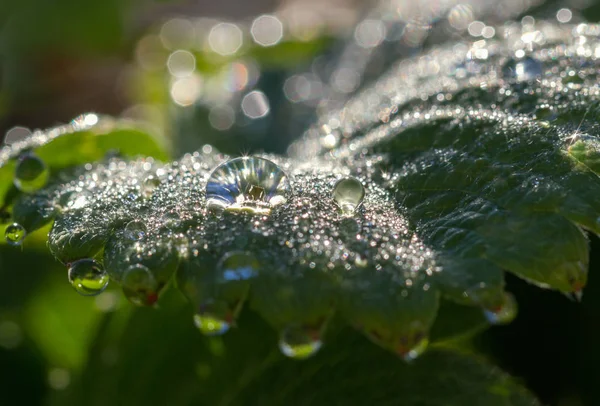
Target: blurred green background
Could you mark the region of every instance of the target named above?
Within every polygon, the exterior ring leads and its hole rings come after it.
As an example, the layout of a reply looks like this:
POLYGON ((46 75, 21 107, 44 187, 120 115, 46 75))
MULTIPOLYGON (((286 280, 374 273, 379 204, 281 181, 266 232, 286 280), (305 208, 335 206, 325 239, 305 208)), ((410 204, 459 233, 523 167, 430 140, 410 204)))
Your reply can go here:
MULTIPOLYGON (((291 139, 298 136, 318 110, 320 100, 331 95, 326 79, 346 37, 352 36, 354 25, 373 4, 356 0, 318 1, 233 0, 207 1, 95 0, 23 0, 0 2, 0 131, 10 143, 36 129, 63 123, 84 112, 90 111, 144 120, 156 137, 163 138, 173 156, 201 147, 206 141, 231 154, 262 149, 283 154, 291 139), (277 37, 277 23, 262 36, 251 33, 256 16, 268 13, 284 23, 281 36, 277 37)), ((190 312, 176 293, 168 293, 160 309, 133 309, 117 290, 109 290, 94 299, 77 296, 67 282, 66 270, 46 252, 43 229, 18 249, 0 245, 0 405, 79 404, 108 404, 118 397, 123 404, 188 404, 211 395, 198 392, 199 381, 212 373, 225 389, 229 366, 236 361, 236 352, 223 356, 227 348, 249 346, 259 349, 275 347, 275 336, 247 338, 236 334, 228 347, 220 339, 208 340, 193 331, 190 312), (226 365, 214 372, 212 364, 193 361, 205 353, 226 365)), ((593 237, 589 284, 582 304, 574 303, 556 293, 543 291, 512 278, 508 281, 520 304, 520 314, 512 325, 492 328, 477 339, 477 347, 533 390, 546 404, 561 405, 599 404, 600 367, 598 312, 600 308, 600 283, 596 270, 600 268, 600 241, 593 237)), ((575 18, 596 18, 600 6, 582 1, 573 3, 575 18)), ((406 56, 415 52, 423 41, 398 45, 406 56)), ((246 323, 259 323, 263 332, 270 329, 247 314, 246 323)), ((450 37, 463 38, 466 33, 452 31, 450 37)), ((372 65, 374 75, 384 68, 372 65)))

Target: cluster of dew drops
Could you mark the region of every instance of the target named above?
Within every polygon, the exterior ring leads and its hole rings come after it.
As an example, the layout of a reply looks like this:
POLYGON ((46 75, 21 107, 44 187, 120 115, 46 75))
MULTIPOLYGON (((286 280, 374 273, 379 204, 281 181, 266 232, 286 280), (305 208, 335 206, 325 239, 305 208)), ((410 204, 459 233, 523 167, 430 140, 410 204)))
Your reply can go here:
MULTIPOLYGON (((288 200, 293 191, 288 176, 281 167, 268 159, 257 157, 241 157, 228 160, 212 170, 206 184, 206 204, 208 209, 215 214, 223 211, 261 215, 268 215, 288 200)), ((68 264, 68 281, 78 293, 84 296, 96 296, 106 289, 110 280, 108 272, 94 258, 82 258, 68 264)), ((33 193, 43 188, 48 182, 49 170, 44 161, 32 152, 25 152, 18 157, 13 179, 14 186, 23 193, 33 193)), ((319 336, 294 325, 281 333, 279 345, 281 352, 291 358, 303 359, 316 353, 322 345, 319 336)), ((365 188, 360 180, 348 175, 338 180, 330 193, 342 216, 353 216, 362 203, 365 196, 365 188)), ((159 297, 146 297, 142 300, 131 287, 146 286, 150 292, 156 283, 151 271, 142 264, 135 264, 125 271, 120 282, 126 297, 134 304, 154 304, 159 297)), ((220 263, 224 277, 233 280, 247 280, 257 272, 258 264, 251 254, 234 252, 225 256, 220 263)), ((232 322, 207 313, 194 315, 194 322, 202 333, 209 336, 222 334, 228 331, 232 322)), ((5 237, 8 244, 19 247, 27 236, 25 228, 17 223, 12 223, 6 228, 5 237)), ((145 237, 147 231, 143 221, 133 220, 124 227, 124 237, 137 242, 145 237)), ((141 191, 148 198, 160 184, 158 177, 150 175, 144 180, 141 191)))

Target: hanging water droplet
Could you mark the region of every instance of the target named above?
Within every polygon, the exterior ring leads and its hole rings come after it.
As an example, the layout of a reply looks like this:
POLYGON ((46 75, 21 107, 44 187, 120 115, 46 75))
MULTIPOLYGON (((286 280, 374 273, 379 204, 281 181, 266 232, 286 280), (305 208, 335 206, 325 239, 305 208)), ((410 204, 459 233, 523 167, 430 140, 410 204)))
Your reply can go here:
POLYGON ((484 314, 488 321, 492 324, 505 324, 509 323, 516 317, 518 309, 517 303, 513 295, 509 293, 505 293, 504 297, 504 301, 501 306, 493 309, 484 309, 484 314))
POLYGON ((147 231, 145 224, 140 220, 133 220, 126 225, 124 231, 124 236, 128 239, 135 241, 139 241, 143 239, 146 235, 147 231))
POLYGON ((6 227, 5 232, 5 239, 9 245, 16 246, 21 245, 26 235, 26 231, 24 227, 17 223, 13 223, 6 227))
POLYGON ((413 338, 411 347, 407 348, 405 344, 401 344, 398 348, 398 352, 401 357, 407 362, 413 361, 425 352, 428 346, 429 341, 426 335, 421 333, 417 333, 413 338))
POLYGON ((154 191, 160 184, 161 183, 159 178, 155 176, 151 175, 150 174, 143 182, 141 188, 141 192, 143 196, 147 198, 151 197, 154 191))
POLYGON ((305 359, 315 354, 322 346, 318 331, 296 325, 292 325, 284 329, 280 335, 279 346, 280 349, 283 354, 291 358, 300 359, 305 359))
POLYGON ((69 281, 75 290, 80 294, 84 296, 94 296, 100 294, 107 286, 109 282, 109 277, 106 271, 95 260, 87 258, 89 259, 81 259, 74 262, 70 265, 68 272, 68 277, 69 281))
POLYGON ((502 69, 502 73, 505 78, 515 78, 519 81, 526 81, 541 76, 543 72, 543 67, 541 62, 531 57, 525 57, 521 59, 511 59, 506 62, 502 69))
POLYGON ((258 261, 254 255, 244 252, 235 251, 227 254, 222 258, 219 264, 221 282, 240 281, 248 280, 255 276, 260 266, 258 261))
POLYGON ((212 336, 221 335, 227 332, 230 327, 230 323, 215 317, 208 314, 195 314, 194 317, 194 322, 196 326, 201 332, 203 334, 207 336, 212 336))
POLYGON ((123 292, 129 301, 135 305, 144 306, 153 305, 158 299, 158 284, 154 276, 146 266, 139 264, 135 264, 128 268, 124 273, 122 279, 123 292))
POLYGON ((45 162, 33 153, 25 153, 19 157, 15 169, 13 184, 21 191, 27 193, 35 192, 45 186, 49 176, 49 170, 45 162))
POLYGON ((363 201, 365 194, 365 188, 359 180, 353 177, 347 177, 339 180, 335 185, 333 189, 333 198, 344 214, 349 215, 353 214, 363 201))
POLYGON ((218 166, 210 175, 206 188, 206 195, 208 207, 218 209, 224 209, 230 211, 245 211, 255 214, 268 214, 273 207, 285 203, 291 193, 291 187, 287 176, 279 166, 266 159, 255 157, 241 157, 226 162, 218 166))

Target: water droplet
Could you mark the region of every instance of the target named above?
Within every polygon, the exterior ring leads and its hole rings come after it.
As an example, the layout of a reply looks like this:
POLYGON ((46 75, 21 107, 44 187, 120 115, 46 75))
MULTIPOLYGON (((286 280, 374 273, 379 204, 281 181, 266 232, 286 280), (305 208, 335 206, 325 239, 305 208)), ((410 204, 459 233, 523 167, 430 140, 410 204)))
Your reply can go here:
POLYGON ((26 231, 24 227, 17 223, 14 223, 6 227, 5 234, 5 238, 8 244, 13 246, 17 246, 21 245, 26 235, 26 231))
POLYGON ((74 262, 70 265, 68 272, 68 277, 69 281, 75 290, 80 294, 84 296, 94 296, 100 294, 107 286, 109 282, 109 277, 105 270, 95 260, 87 258, 89 259, 81 259, 74 262))
POLYGON ((219 282, 242 281, 250 279, 255 276, 260 264, 254 255, 244 252, 235 251, 227 254, 222 258, 219 264, 219 267, 221 271, 220 276, 223 280, 219 282))
POLYGON ((291 187, 287 176, 279 166, 266 159, 255 157, 243 157, 228 161, 218 166, 211 174, 207 183, 206 190, 207 203, 209 207, 224 209, 230 211, 245 211, 255 214, 268 214, 273 207, 285 203, 291 193, 291 187))
POLYGON ((126 225, 124 230, 124 234, 126 238, 134 241, 138 241, 142 240, 146 236, 147 230, 145 224, 140 220, 133 220, 126 225))
POLYGON ((296 325, 292 325, 283 330, 280 336, 279 347, 282 353, 290 358, 301 359, 307 358, 315 354, 321 348, 322 344, 317 330, 310 329, 296 325))
POLYGON ((195 314, 194 317, 194 322, 196 326, 201 332, 203 334, 207 336, 212 336, 221 335, 225 333, 229 330, 230 326, 228 322, 207 314, 195 314))
POLYGON ((504 302, 499 307, 492 309, 484 309, 484 314, 488 321, 492 324, 506 324, 511 322, 516 316, 518 309, 517 303, 513 295, 509 293, 505 293, 504 298, 504 302))
POLYGON ((503 66, 502 71, 504 78, 515 78, 519 81, 526 81, 542 75, 543 71, 543 67, 541 62, 531 57, 525 57, 521 59, 511 59, 503 66))
POLYGON ((408 349, 402 345, 399 347, 398 352, 401 357, 407 362, 413 361, 425 352, 428 346, 429 341, 426 335, 422 334, 416 334, 413 340, 413 345, 408 349))
POLYGON ((49 176, 49 171, 45 162, 33 153, 25 153, 19 157, 15 168, 15 172, 13 181, 15 186, 21 191, 27 193, 35 192, 45 186, 49 176))
POLYGON ((158 284, 154 276, 146 266, 139 264, 135 264, 128 268, 124 273, 122 279, 123 292, 129 301, 134 304, 140 306, 146 306, 153 305, 158 299, 158 284))
POLYGON ((152 175, 150 175, 144 180, 142 184, 141 191, 142 195, 147 198, 151 197, 154 191, 160 184, 161 183, 159 178, 152 175))
POLYGON ((363 201, 365 194, 365 188, 359 180, 353 177, 347 177, 338 181, 335 185, 333 191, 333 198, 344 214, 349 215, 353 214, 363 201))

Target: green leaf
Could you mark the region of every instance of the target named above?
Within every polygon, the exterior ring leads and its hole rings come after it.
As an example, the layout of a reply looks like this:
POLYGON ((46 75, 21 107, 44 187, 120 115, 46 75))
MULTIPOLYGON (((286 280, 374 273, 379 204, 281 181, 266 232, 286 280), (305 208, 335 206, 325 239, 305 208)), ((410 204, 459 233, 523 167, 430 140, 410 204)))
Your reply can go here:
POLYGON ((506 374, 474 356, 436 348, 409 366, 374 346, 350 329, 337 326, 328 338, 331 345, 313 358, 303 362, 295 362, 285 358, 276 350, 276 333, 254 313, 247 310, 239 320, 239 328, 222 337, 202 337, 188 322, 192 314, 178 295, 171 290, 158 310, 139 309, 129 317, 117 312, 108 315, 91 350, 88 366, 72 391, 56 398, 56 404, 77 404, 102 405, 108 402, 118 402, 130 405, 159 405, 167 402, 172 405, 197 404, 353 404, 376 400, 383 404, 424 405, 463 405, 467 404, 506 405, 538 405, 535 399, 506 374), (107 363, 107 354, 114 354, 115 358, 107 363))

